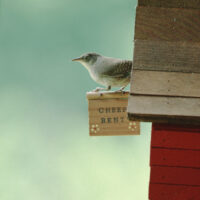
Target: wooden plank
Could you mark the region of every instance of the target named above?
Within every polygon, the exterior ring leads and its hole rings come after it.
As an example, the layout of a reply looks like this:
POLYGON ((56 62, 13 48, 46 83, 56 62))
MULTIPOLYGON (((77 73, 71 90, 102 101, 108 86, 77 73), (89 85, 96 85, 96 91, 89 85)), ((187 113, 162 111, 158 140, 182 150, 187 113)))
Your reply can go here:
POLYGON ((150 184, 149 189, 149 198, 152 200, 190 200, 188 199, 194 200, 198 200, 200 196, 200 188, 199 186, 195 187, 178 185, 174 185, 158 184, 150 184))
POLYGON ((172 184, 183 185, 187 185, 200 186, 200 169, 188 168, 167 167, 166 167, 152 166, 151 168, 150 183, 159 183, 172 184))
POLYGON ((152 147, 173 148, 178 149, 183 149, 200 150, 200 131, 199 133, 197 132, 192 133, 192 132, 185 130, 185 131, 180 129, 179 131, 177 130, 170 130, 172 131, 166 130, 156 130, 152 131, 152 135, 151 144, 152 147))
POLYGON ((135 70, 146 70, 161 71, 184 72, 189 72, 200 73, 200 44, 198 43, 182 42, 176 42, 156 41, 140 40, 136 40, 135 43, 134 57, 133 68, 135 70))
MULTIPOLYGON (((168 166, 179 167, 183 167, 200 168, 200 151, 188 150, 167 149, 160 148, 151 148, 150 165, 153 166, 159 165, 160 166, 168 166)), ((199 147, 200 149, 200 144, 199 147)))
POLYGON ((136 70, 132 73, 131 86, 131 93, 138 94, 153 95, 170 96, 191 97, 200 97, 200 74, 191 73, 169 72, 149 71, 136 70))
POLYGON ((182 132, 193 133, 200 133, 200 126, 188 125, 183 124, 179 125, 175 124, 157 123, 153 123, 152 126, 152 132, 155 131, 156 131, 156 132, 161 130, 162 131, 168 131, 170 134, 170 131, 182 132))
POLYGON ((138 0, 138 5, 141 6, 146 6, 159 7, 176 8, 187 8, 200 9, 200 1, 198 0, 138 0))
POLYGON ((103 92, 87 92, 87 98, 88 100, 92 99, 90 100, 94 99, 92 100, 99 99, 97 100, 112 99, 127 99, 129 95, 129 92, 128 91, 118 92, 109 91, 105 91, 103 92))
POLYGON ((199 125, 200 123, 200 118, 198 117, 193 117, 177 116, 173 117, 175 116, 156 115, 152 115, 148 114, 146 115, 142 114, 138 114, 128 113, 128 119, 133 121, 144 122, 164 123, 179 124, 195 125, 199 125))
POLYGON ((191 98, 171 97, 150 96, 140 95, 132 95, 130 96, 129 97, 128 108, 128 112, 133 114, 152 115, 176 116, 178 117, 182 116, 195 117, 200 117, 200 102, 199 98, 191 98))
MULTIPOLYGON (((195 189, 197 190, 195 190, 190 187, 186 187, 188 188, 184 190, 186 191, 182 191, 181 193, 175 195, 175 196, 174 200, 180 199, 181 200, 190 200, 188 199, 192 200, 196 200, 200 198, 200 190, 195 189)), ((197 188, 199 189, 198 186, 197 188)))
POLYGON ((130 122, 127 117, 127 108, 128 100, 127 98, 123 98, 109 99, 105 98, 107 99, 89 99, 88 103, 89 105, 89 124, 90 136, 98 136, 129 135, 139 135, 140 133, 140 126, 139 122, 130 122))
POLYGON ((171 41, 175 42, 179 41, 200 42, 200 10, 190 9, 165 8, 145 7, 137 7, 135 27, 135 39, 148 40, 154 40, 171 41))
POLYGON ((163 131, 165 131, 169 133, 172 131, 172 133, 176 132, 180 133, 182 132, 191 134, 196 133, 200 133, 200 125, 195 125, 177 124, 161 123, 153 123, 152 126, 152 132, 160 133, 158 132, 163 131))
POLYGON ((129 120, 148 122, 164 123, 183 124, 194 124, 199 125, 200 123, 200 105, 199 98, 192 98, 170 97, 153 96, 137 95, 131 95, 130 97, 129 95, 128 108, 128 116, 129 120))

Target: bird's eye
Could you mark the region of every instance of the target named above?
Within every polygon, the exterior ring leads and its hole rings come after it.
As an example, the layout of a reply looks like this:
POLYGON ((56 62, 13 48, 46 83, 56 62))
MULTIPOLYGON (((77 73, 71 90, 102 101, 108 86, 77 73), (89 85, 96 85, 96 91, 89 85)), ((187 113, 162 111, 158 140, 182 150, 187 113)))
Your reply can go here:
POLYGON ((88 54, 85 58, 86 60, 90 60, 90 56, 88 54))

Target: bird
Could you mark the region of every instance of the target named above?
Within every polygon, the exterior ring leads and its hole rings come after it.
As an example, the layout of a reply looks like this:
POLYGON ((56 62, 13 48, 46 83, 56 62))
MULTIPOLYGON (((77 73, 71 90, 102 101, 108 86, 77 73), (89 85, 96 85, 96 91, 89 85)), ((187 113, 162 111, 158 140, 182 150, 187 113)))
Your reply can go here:
POLYGON ((123 92, 124 88, 130 83, 131 72, 132 66, 132 61, 130 60, 124 60, 116 58, 108 57, 95 53, 85 53, 79 57, 72 60, 72 61, 76 61, 81 63, 88 71, 92 79, 99 84, 105 86, 106 88, 97 87, 97 88, 92 91, 94 92, 105 91, 109 91, 113 87, 119 87, 121 88, 115 91, 116 92, 123 92))

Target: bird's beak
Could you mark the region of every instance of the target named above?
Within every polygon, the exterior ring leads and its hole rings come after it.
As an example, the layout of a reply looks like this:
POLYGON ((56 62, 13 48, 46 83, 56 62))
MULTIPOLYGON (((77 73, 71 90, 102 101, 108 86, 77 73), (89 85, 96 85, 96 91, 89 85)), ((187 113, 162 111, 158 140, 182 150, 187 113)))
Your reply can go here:
POLYGON ((83 59, 81 57, 77 57, 79 58, 72 59, 72 61, 81 61, 83 59))

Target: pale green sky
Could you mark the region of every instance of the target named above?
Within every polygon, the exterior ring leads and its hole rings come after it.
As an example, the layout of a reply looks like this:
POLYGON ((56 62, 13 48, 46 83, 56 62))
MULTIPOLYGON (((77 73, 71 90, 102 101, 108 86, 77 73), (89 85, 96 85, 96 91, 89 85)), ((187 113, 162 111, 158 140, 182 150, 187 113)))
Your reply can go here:
POLYGON ((141 136, 99 137, 89 137, 88 126, 87 102, 84 94, 98 85, 90 79, 87 71, 80 64, 71 62, 72 58, 89 51, 100 53, 104 55, 128 59, 132 59, 133 47, 134 20, 135 14, 136 0, 104 0, 100 1, 86 0, 19 0, 11 1, 1 0, 0 15, 0 58, 1 62, 0 73, 0 179, 0 200, 115 200, 148 200, 149 166, 150 130, 151 124, 142 123, 141 136))

